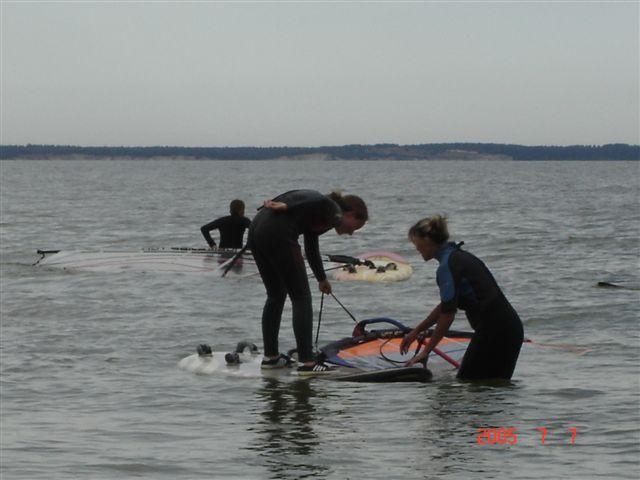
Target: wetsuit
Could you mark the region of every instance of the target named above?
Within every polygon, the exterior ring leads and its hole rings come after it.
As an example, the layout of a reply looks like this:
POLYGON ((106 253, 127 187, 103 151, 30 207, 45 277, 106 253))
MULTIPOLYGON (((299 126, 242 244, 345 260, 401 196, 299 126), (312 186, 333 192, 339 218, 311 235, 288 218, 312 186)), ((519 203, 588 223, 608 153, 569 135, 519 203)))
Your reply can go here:
POLYGON ((318 282, 326 279, 319 248, 318 236, 341 223, 342 213, 340 207, 332 200, 319 192, 311 190, 293 190, 276 197, 272 201, 285 203, 288 210, 279 212, 263 207, 254 218, 249 229, 248 245, 251 250, 266 289, 267 297, 262 316, 262 326, 265 356, 273 357, 279 354, 278 345, 278 335, 283 307, 288 293, 292 303, 293 327, 297 345, 299 362, 313 361, 312 340, 312 303, 307 273, 298 239, 301 233, 304 237, 304 247, 307 260, 318 282))
POLYGON ((462 250, 455 243, 448 243, 435 254, 440 264, 437 271, 437 281, 440 291, 442 313, 454 312, 459 308, 464 310, 474 333, 462 361, 458 374, 459 378, 476 379, 495 378, 510 379, 514 370, 523 340, 523 327, 519 316, 503 294, 490 271, 481 260, 470 253, 462 250))
POLYGON ((211 249, 217 245, 210 235, 211 230, 218 229, 220 232, 220 248, 241 248, 243 245, 243 239, 244 233, 251 223, 249 219, 240 215, 231 215, 219 218, 201 227, 201 232, 211 249))

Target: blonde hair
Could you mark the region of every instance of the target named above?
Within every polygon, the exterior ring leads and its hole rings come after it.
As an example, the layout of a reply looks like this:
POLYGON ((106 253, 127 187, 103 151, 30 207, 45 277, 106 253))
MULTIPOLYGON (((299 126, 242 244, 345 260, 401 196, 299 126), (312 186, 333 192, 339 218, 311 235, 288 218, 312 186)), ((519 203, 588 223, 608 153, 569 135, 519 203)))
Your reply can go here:
POLYGON ((449 239, 449 235, 447 223, 447 217, 438 214, 420 220, 409 229, 408 236, 410 239, 415 237, 424 238, 428 238, 437 244, 441 244, 445 242, 449 239))

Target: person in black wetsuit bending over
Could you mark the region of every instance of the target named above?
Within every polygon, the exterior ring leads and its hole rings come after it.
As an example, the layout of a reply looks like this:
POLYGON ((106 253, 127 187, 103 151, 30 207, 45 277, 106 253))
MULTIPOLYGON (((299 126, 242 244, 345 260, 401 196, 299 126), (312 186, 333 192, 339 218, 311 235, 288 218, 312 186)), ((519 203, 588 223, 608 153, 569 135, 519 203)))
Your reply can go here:
POLYGON ((506 298, 489 270, 482 261, 470 253, 462 250, 458 244, 448 242, 449 236, 446 218, 437 215, 420 221, 409 229, 409 238, 426 262, 435 257, 439 263, 436 278, 440 293, 440 302, 423 322, 405 336, 401 344, 401 352, 406 353, 410 345, 420 333, 435 324, 435 330, 424 349, 405 365, 409 366, 425 360, 449 329, 458 308, 464 310, 474 333, 460 366, 458 377, 464 379, 510 379, 514 371, 523 340, 523 328, 520 318, 506 298))
POLYGON ((250 220, 244 216, 245 210, 245 205, 243 201, 237 199, 230 202, 230 215, 219 218, 201 227, 201 232, 211 249, 215 248, 216 244, 209 233, 217 228, 220 232, 220 243, 219 248, 228 249, 242 248, 244 232, 250 226, 250 220))
POLYGON ((292 366, 292 361, 278 351, 278 336, 283 307, 288 294, 292 303, 293 326, 299 361, 303 364, 297 369, 300 375, 323 374, 333 369, 323 363, 314 361, 312 346, 312 299, 303 256, 298 241, 298 236, 303 235, 306 258, 318 283, 321 292, 331 294, 331 284, 327 280, 319 250, 319 236, 333 228, 339 235, 352 233, 362 227, 368 219, 367 207, 363 200, 353 195, 342 196, 334 192, 327 196, 313 190, 293 190, 266 201, 253 220, 249 230, 248 243, 267 292, 267 297, 262 316, 262 327, 265 357, 261 368, 279 368, 292 366))

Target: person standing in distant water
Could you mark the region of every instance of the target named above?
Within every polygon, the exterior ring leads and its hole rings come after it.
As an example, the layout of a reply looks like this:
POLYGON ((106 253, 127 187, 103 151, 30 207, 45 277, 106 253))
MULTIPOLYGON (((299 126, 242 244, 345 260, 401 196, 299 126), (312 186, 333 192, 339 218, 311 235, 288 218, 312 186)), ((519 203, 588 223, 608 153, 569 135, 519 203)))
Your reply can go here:
POLYGON ((508 380, 512 377, 523 341, 523 325, 517 313, 504 295, 490 271, 482 261, 470 253, 462 250, 459 244, 448 242, 449 236, 446 218, 437 215, 421 220, 411 227, 408 234, 409 238, 426 262, 434 258, 439 262, 436 278, 440 293, 440 302, 427 317, 402 340, 400 347, 401 353, 406 353, 419 334, 435 324, 435 330, 424 348, 405 365, 409 366, 427 359, 429 354, 446 334, 454 319, 457 309, 463 309, 474 332, 459 368, 458 377, 462 379, 501 379, 508 380))
POLYGON ((216 248, 216 243, 211 236, 211 230, 220 230, 220 248, 242 248, 242 240, 244 236, 244 232, 251 224, 251 220, 244 216, 244 201, 235 199, 229 205, 229 215, 217 219, 200 227, 202 235, 209 245, 209 248, 216 248))
POLYGON ((283 308, 288 294, 292 304, 292 323, 297 346, 298 360, 303 364, 298 367, 298 375, 316 375, 330 372, 333 368, 320 361, 315 362, 312 345, 312 299, 304 259, 297 239, 303 234, 306 258, 318 282, 319 290, 326 294, 331 294, 331 284, 327 280, 319 250, 319 236, 333 228, 339 235, 350 234, 362 227, 368 219, 367 206, 361 198, 354 195, 343 196, 335 191, 328 195, 312 190, 293 190, 266 201, 252 221, 248 237, 248 246, 251 250, 266 290, 267 296, 262 315, 262 328, 265 357, 262 362, 262 368, 267 369, 290 367, 294 365, 289 357, 280 353, 278 347, 278 336, 283 308))
POLYGON ((201 232, 211 249, 216 248, 216 244, 209 233, 217 228, 220 232, 220 241, 219 248, 226 249, 233 249, 242 248, 244 232, 250 225, 251 221, 244 216, 245 210, 245 205, 242 200, 236 199, 230 203, 230 215, 219 218, 201 227, 201 232))

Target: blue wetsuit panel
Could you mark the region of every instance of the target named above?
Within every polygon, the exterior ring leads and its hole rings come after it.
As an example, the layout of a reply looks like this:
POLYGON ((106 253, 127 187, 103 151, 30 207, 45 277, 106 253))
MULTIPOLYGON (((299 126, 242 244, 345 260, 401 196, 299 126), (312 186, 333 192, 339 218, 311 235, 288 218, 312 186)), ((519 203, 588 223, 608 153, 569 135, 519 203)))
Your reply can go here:
POLYGON ((493 276, 481 260, 470 253, 462 250, 453 243, 449 243, 437 253, 436 257, 440 263, 437 272, 437 281, 440 291, 443 312, 453 312, 459 308, 466 311, 468 315, 472 315, 483 312, 492 302, 500 296, 501 292, 493 276))

